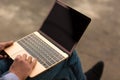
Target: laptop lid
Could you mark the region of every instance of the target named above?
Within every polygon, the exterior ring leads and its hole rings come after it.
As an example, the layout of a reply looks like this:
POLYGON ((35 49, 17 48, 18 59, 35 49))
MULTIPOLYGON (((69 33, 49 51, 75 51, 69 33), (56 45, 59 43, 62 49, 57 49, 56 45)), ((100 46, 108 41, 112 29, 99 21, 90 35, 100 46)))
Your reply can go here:
POLYGON ((69 54, 71 54, 73 51, 76 45, 80 39, 87 27, 91 20, 91 19, 86 16, 75 10, 63 3, 58 1, 56 1, 52 9, 47 17, 43 23, 42 27, 39 30, 39 32, 49 39, 52 42, 58 47, 69 54))

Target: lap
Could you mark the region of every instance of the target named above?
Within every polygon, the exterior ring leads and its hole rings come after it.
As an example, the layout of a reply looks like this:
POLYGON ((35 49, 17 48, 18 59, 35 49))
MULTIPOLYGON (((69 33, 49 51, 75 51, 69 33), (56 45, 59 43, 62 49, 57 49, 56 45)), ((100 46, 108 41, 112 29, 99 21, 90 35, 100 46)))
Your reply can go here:
MULTIPOLYGON (((27 78, 27 80, 85 80, 85 79, 82 69, 81 64, 76 52, 73 52, 72 56, 68 59, 64 61, 50 69, 37 76, 33 78, 27 78)), ((4 72, 8 70, 10 65, 12 62, 12 61, 5 60, 1 61, 0 59, 0 66, 2 63, 2 67, 0 67, 0 70, 4 70, 1 72, 4 72)))

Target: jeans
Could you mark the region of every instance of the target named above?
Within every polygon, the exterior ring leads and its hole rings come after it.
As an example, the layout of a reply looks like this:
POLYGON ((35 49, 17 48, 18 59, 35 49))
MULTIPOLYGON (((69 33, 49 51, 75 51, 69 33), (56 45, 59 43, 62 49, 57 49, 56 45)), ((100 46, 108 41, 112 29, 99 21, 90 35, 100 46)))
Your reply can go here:
MULTIPOLYGON (((86 78, 82 70, 81 63, 79 58, 76 52, 74 51, 70 57, 66 60, 62 62, 57 65, 46 71, 41 74, 40 74, 33 78, 28 77, 26 80, 86 80, 86 78)), ((0 68, 1 74, 2 74, 8 70, 10 65, 11 65, 12 61, 8 59, 6 60, 5 58, 4 60, 0 60, 0 68)))

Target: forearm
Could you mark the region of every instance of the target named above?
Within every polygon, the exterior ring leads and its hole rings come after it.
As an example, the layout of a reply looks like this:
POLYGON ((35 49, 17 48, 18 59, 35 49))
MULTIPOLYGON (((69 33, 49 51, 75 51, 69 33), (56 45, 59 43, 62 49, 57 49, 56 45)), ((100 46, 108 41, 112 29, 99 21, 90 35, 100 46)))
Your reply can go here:
POLYGON ((9 72, 7 74, 3 75, 0 79, 1 80, 19 80, 18 76, 14 75, 16 74, 9 72))

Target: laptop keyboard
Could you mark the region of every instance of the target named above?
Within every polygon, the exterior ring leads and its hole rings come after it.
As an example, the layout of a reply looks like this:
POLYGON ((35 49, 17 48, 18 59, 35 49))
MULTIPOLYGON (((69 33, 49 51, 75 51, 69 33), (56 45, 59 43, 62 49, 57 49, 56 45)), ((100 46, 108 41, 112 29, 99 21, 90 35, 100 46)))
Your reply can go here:
POLYGON ((59 62, 65 58, 59 53, 51 47, 37 36, 33 33, 17 41, 26 51, 34 57, 37 58, 38 61, 46 68, 48 68, 54 64, 58 63, 59 62))

